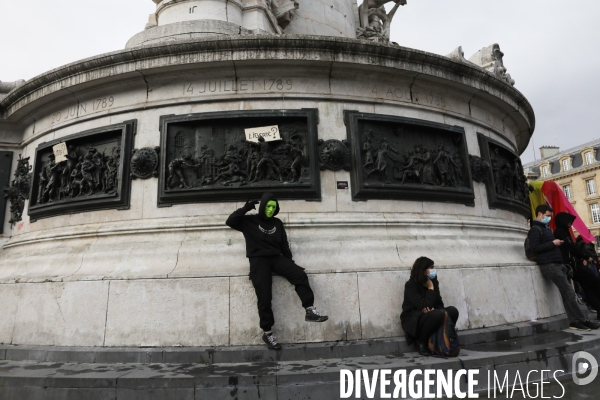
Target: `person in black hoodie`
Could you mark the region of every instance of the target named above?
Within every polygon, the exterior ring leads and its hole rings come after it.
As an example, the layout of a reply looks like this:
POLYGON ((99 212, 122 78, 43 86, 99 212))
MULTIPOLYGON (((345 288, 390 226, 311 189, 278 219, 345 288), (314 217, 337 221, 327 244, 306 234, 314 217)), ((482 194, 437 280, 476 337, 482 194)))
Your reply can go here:
POLYGON ((587 303, 596 311, 600 311, 600 279, 595 276, 588 265, 593 261, 592 255, 587 253, 584 249, 576 244, 571 235, 570 229, 577 216, 565 212, 557 213, 555 220, 556 228, 553 235, 564 242, 560 247, 564 263, 569 265, 573 271, 573 279, 581 286, 584 291, 587 303))
POLYGON ((272 327, 274 323, 274 315, 271 307, 272 293, 272 272, 284 277, 293 285, 306 311, 305 320, 311 322, 325 322, 329 317, 320 314, 314 306, 314 295, 304 269, 295 264, 293 260, 285 229, 281 220, 275 217, 280 212, 279 204, 273 193, 265 192, 261 198, 258 214, 254 215, 246 215, 250 210, 254 210, 259 201, 249 201, 241 208, 232 213, 226 221, 228 226, 243 233, 246 244, 246 254, 250 263, 250 272, 249 276, 255 290, 260 321, 260 326, 264 333, 262 337, 269 349, 278 350, 282 348, 272 333, 272 327))
POLYGON ((572 286, 567 277, 567 270, 565 266, 562 254, 559 248, 563 243, 561 239, 556 239, 552 231, 547 225, 551 220, 553 211, 550 206, 543 204, 536 207, 536 219, 531 221, 531 228, 528 234, 529 243, 531 252, 536 255, 536 260, 544 277, 552 281, 558 288, 562 298, 563 304, 569 320, 571 329, 588 331, 592 329, 597 329, 600 325, 586 319, 584 312, 580 309, 576 299, 576 294, 572 286))
POLYGON ((411 278, 405 283, 404 300, 402 306, 401 323, 408 344, 417 343, 419 354, 426 356, 431 354, 428 348, 428 341, 431 335, 438 330, 444 321, 446 311, 455 325, 460 313, 454 306, 445 307, 440 293, 436 270, 434 269, 434 262, 426 257, 419 257, 415 262, 411 270, 411 278))

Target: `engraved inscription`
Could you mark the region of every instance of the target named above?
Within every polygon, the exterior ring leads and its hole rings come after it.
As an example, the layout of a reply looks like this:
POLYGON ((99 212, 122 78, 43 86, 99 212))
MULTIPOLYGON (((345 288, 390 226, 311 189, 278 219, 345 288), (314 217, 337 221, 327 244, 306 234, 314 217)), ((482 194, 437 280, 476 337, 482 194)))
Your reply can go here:
POLYGON ((410 93, 406 90, 398 87, 390 86, 379 87, 375 84, 371 92, 379 97, 383 97, 388 99, 397 100, 403 99, 406 100, 410 100, 410 93))
POLYGON ((52 125, 82 116, 92 112, 95 112, 111 108, 115 102, 115 97, 112 96, 105 97, 96 99, 70 106, 60 111, 56 112, 51 115, 51 123, 52 125))
MULTIPOLYGON (((378 97, 393 100, 398 100, 411 101, 411 94, 409 89, 392 86, 388 86, 374 85, 371 92, 378 97)), ((412 92, 412 101, 421 104, 441 108, 446 108, 446 100, 444 96, 437 94, 415 91, 412 92)))
POLYGON ((443 96, 430 93, 413 91, 413 97, 414 101, 421 104, 443 108, 446 106, 446 101, 443 96))
POLYGON ((236 81, 235 79, 225 80, 216 80, 204 81, 196 83, 187 83, 183 84, 183 94, 188 96, 214 93, 237 92, 283 92, 292 90, 293 86, 293 80, 288 78, 277 79, 271 78, 266 79, 240 79, 236 81))

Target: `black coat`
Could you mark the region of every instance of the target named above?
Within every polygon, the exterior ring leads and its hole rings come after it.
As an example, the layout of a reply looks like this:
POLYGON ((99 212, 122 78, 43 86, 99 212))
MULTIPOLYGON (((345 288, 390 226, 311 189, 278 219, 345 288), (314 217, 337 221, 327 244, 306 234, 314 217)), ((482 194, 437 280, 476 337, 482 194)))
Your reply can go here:
POLYGON ((432 281, 434 286, 434 290, 429 290, 424 286, 419 284, 412 279, 408 280, 405 285, 404 296, 404 300, 402 305, 401 324, 406 336, 407 342, 410 345, 418 335, 418 323, 419 317, 423 314, 422 310, 425 308, 436 308, 434 309, 444 308, 444 304, 440 293, 438 280, 435 277, 432 281))
POLYGON ((248 204, 232 213, 225 223, 230 227, 243 233, 246 244, 246 255, 248 258, 255 257, 265 257, 282 255, 287 258, 292 259, 292 253, 290 249, 285 229, 281 220, 275 217, 279 211, 279 203, 277 203, 277 207, 273 217, 267 218, 265 214, 266 203, 271 200, 278 201, 271 193, 267 192, 262 197, 258 213, 254 215, 246 215, 254 206, 248 204))
POLYGON ((532 227, 528 234, 529 242, 531 251, 536 255, 536 261, 538 265, 552 264, 554 263, 559 264, 563 264, 563 258, 560 249, 553 243, 555 237, 551 229, 544 224, 536 220, 532 220, 532 227))
POLYGON ((554 236, 558 239, 565 241, 561 246, 559 246, 564 263, 569 265, 575 269, 580 264, 582 260, 589 258, 585 251, 578 246, 574 241, 569 230, 569 225, 573 223, 576 217, 566 212, 557 213, 555 220, 557 229, 554 232, 554 236))

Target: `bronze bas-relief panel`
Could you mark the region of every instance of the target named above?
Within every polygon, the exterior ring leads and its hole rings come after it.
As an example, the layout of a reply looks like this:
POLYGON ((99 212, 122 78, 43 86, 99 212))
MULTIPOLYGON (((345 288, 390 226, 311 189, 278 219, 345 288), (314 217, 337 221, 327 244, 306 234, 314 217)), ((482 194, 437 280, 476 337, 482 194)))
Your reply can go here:
POLYGON ((28 214, 32 220, 63 214, 106 209, 129 209, 131 180, 129 170, 129 159, 137 122, 133 120, 118 124, 95 129, 72 135, 49 142, 40 144, 36 150, 35 161, 28 214), (57 162, 53 150, 53 146, 63 142, 67 145, 66 161, 57 162))
POLYGON ((462 203, 468 205, 474 205, 474 194, 464 129, 460 127, 401 117, 345 111, 345 119, 352 156, 351 185, 353 200, 382 199, 397 199, 462 203))
POLYGON ((499 142, 489 138, 478 132, 478 139, 482 157, 490 166, 487 171, 486 190, 488 199, 489 207, 508 210, 522 215, 528 218, 531 214, 529 196, 529 189, 520 158, 515 153, 499 142))
POLYGON ((317 129, 317 110, 313 109, 297 110, 267 110, 205 113, 180 116, 161 116, 161 147, 158 206, 169 206, 173 204, 222 201, 244 201, 258 198, 266 191, 270 191, 280 198, 291 199, 320 200, 320 186, 317 129), (245 129, 277 125, 279 129, 281 140, 254 143, 246 140, 245 129))

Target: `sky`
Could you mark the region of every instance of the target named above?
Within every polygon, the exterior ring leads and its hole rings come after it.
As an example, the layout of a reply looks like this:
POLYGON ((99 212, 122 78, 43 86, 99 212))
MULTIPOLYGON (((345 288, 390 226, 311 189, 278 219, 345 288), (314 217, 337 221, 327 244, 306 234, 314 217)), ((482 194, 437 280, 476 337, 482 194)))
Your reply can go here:
MULTIPOLYGON (((497 42, 504 53, 504 63, 520 91, 528 98, 536 113, 536 128, 529 146, 522 155, 524 163, 539 158, 539 147, 546 145, 558 146, 563 150, 600 137, 600 0, 561 1, 557 0, 409 0, 396 14, 391 26, 391 40, 401 45, 443 55, 461 45, 467 59, 481 48, 497 42)), ((149 14, 156 9, 152 0, 105 0, 101 1, 77 0, 0 0, 0 81, 28 79, 65 64, 106 52, 122 49, 129 38, 144 29, 149 14)))

